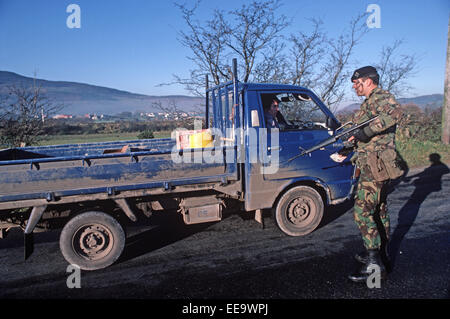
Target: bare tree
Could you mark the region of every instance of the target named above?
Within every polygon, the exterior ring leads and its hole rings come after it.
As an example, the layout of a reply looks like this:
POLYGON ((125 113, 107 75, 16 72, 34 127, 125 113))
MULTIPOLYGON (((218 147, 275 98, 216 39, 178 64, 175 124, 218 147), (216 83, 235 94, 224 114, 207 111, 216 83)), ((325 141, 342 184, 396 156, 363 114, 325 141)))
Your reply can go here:
POLYGON ((356 46, 368 31, 365 21, 366 14, 361 14, 352 19, 349 24, 349 30, 344 31, 337 39, 331 39, 327 41, 331 49, 326 56, 326 60, 323 66, 321 79, 318 84, 318 89, 320 97, 324 103, 331 107, 341 102, 344 96, 344 91, 348 82, 351 72, 349 69, 349 62, 356 46))
POLYGON ((179 40, 183 45, 191 49, 193 55, 188 58, 194 63, 194 68, 190 70, 190 77, 186 79, 175 75, 175 83, 183 84, 188 90, 198 95, 203 95, 205 74, 209 74, 213 82, 217 84, 231 79, 231 56, 239 56, 240 81, 247 82, 250 77, 258 59, 269 52, 275 42, 280 36, 281 31, 289 25, 288 19, 283 15, 277 13, 280 6, 280 0, 266 0, 264 1, 255 1, 248 5, 244 5, 239 9, 226 12, 216 9, 211 20, 202 23, 195 19, 195 13, 201 1, 197 1, 193 8, 188 8, 184 5, 177 4, 187 27, 187 31, 180 31, 179 40))
POLYGON ((291 34, 287 43, 291 46, 286 54, 281 51, 285 48, 286 44, 279 45, 279 50, 268 56, 264 56, 264 60, 258 65, 254 79, 263 82, 285 83, 307 87, 315 90, 324 103, 331 107, 341 102, 344 96, 346 83, 350 74, 349 63, 355 47, 369 30, 365 25, 365 15, 361 14, 350 21, 349 29, 343 31, 341 35, 335 39, 329 38, 322 28, 323 21, 315 19, 310 19, 312 26, 312 31, 308 33, 301 31, 295 34, 291 34))
POLYGON ((209 20, 203 26, 194 16, 200 2, 199 0, 191 10, 184 5, 176 4, 182 13, 182 17, 187 26, 187 31, 179 31, 179 41, 185 46, 191 49, 193 55, 187 58, 193 62, 195 67, 190 72, 190 78, 184 79, 175 74, 175 82, 185 85, 186 89, 198 95, 202 95, 202 89, 204 85, 205 74, 210 74, 214 83, 218 84, 228 77, 226 73, 226 68, 223 62, 226 58, 226 49, 224 44, 227 30, 227 27, 224 21, 224 15, 222 11, 216 10, 214 12, 213 18, 209 20))
POLYGON ((287 55, 284 52, 286 46, 285 42, 279 41, 274 41, 262 54, 262 60, 256 64, 252 72, 251 81, 259 83, 289 83, 288 77, 286 76, 290 71, 290 62, 287 55))
POLYGON ((285 83, 307 87, 314 90, 322 100, 326 104, 332 109, 343 99, 347 82, 350 75, 350 60, 355 48, 362 38, 369 31, 365 24, 365 15, 361 14, 350 21, 349 28, 343 31, 337 39, 329 38, 322 28, 323 22, 316 19, 310 19, 312 26, 312 31, 308 33, 301 31, 290 36, 288 42, 290 46, 288 52, 283 54, 284 44, 277 46, 281 50, 273 51, 272 55, 265 56, 262 62, 256 67, 254 79, 261 82, 285 83))
POLYGON ((10 147, 15 147, 31 145, 37 143, 42 137, 45 118, 49 117, 56 112, 62 109, 62 105, 52 103, 46 95, 42 91, 40 86, 33 85, 33 87, 29 88, 17 86, 10 86, 8 96, 0 101, 0 144, 10 147))
POLYGON ((244 5, 239 9, 230 12, 231 16, 235 18, 236 22, 236 26, 228 26, 227 39, 226 45, 242 59, 244 72, 243 78, 243 82, 248 82, 259 53, 270 47, 272 43, 277 40, 280 34, 289 24, 287 17, 283 15, 278 16, 276 13, 280 6, 279 0, 269 0, 261 2, 254 1, 248 6, 244 5))
POLYGON ((302 31, 295 34, 291 34, 287 41, 277 41, 272 44, 268 52, 264 52, 262 61, 257 64, 254 70, 252 80, 256 82, 267 83, 281 83, 311 87, 316 84, 320 76, 317 75, 318 71, 318 66, 324 57, 326 49, 326 36, 321 27, 323 21, 312 19, 313 29, 312 33, 306 33, 302 31))
POLYGON ((414 75, 417 70, 418 59, 416 55, 398 55, 397 53, 404 41, 396 40, 393 44, 382 48, 379 62, 375 66, 380 74, 380 85, 383 89, 387 90, 396 95, 401 95, 413 88, 407 83, 407 79, 414 75))
POLYGON ((299 85, 307 87, 311 87, 319 80, 320 76, 317 75, 317 66, 325 56, 326 50, 325 44, 327 40, 326 36, 321 27, 323 22, 319 20, 313 19, 311 21, 313 25, 313 31, 309 34, 302 32, 298 32, 298 34, 292 34, 290 38, 292 45, 290 52, 290 57, 293 62, 292 65, 290 80, 291 84, 295 85, 299 85))

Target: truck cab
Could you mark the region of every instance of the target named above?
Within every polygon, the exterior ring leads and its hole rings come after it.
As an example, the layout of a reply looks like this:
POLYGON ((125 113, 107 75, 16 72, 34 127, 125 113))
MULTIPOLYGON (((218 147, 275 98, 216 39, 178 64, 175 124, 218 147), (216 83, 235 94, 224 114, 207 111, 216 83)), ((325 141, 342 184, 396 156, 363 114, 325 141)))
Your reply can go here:
POLYGON ((232 145, 237 150, 234 164, 229 159, 226 165, 235 167, 236 173, 241 173, 241 189, 245 211, 252 211, 266 209, 273 209, 277 224, 284 233, 293 236, 305 235, 317 227, 323 215, 325 206, 340 203, 351 196, 356 179, 354 177, 355 168, 348 158, 340 163, 333 161, 329 156, 342 148, 342 143, 335 143, 320 150, 304 156, 298 156, 301 151, 317 144, 333 135, 340 124, 333 114, 311 90, 298 86, 275 84, 236 83, 236 81, 208 90, 207 102, 211 110, 205 113, 212 116, 205 121, 211 124, 222 140, 226 141, 225 145, 232 145), (280 115, 277 127, 269 127, 267 120, 267 110, 274 99, 278 101, 280 115))

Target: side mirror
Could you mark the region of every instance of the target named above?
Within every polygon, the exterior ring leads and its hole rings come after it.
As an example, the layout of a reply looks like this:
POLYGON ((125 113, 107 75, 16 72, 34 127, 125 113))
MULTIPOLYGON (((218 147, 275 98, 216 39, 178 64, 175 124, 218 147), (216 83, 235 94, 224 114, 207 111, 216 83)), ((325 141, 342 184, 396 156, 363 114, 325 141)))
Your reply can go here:
POLYGON ((339 126, 338 122, 333 118, 327 116, 326 123, 327 127, 332 130, 336 130, 339 126))

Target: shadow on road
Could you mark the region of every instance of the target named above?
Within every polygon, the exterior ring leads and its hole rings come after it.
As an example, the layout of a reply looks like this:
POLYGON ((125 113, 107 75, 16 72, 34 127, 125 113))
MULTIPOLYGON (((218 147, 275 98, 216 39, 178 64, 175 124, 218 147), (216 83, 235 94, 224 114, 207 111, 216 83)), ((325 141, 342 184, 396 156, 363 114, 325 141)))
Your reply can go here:
MULTIPOLYGON (((152 216, 150 222, 145 222, 146 226, 153 225, 150 229, 134 234, 127 238, 127 242, 123 253, 117 262, 119 263, 130 260, 159 249, 186 238, 204 230, 217 222, 213 222, 189 225, 184 224, 180 214, 176 212, 166 211, 167 212, 160 213, 156 216, 152 216)), ((226 214, 223 218, 227 218, 226 214)), ((140 227, 139 225, 135 225, 136 227, 140 227)))
POLYGON ((322 219, 317 229, 319 229, 331 223, 352 209, 354 204, 354 200, 353 198, 351 199, 346 201, 340 204, 335 205, 327 206, 322 219))
POLYGON ((445 164, 440 161, 440 155, 435 153, 429 155, 429 158, 431 165, 423 171, 414 175, 403 178, 403 182, 408 182, 414 179, 415 190, 405 204, 400 210, 398 214, 398 224, 391 236, 389 247, 389 253, 392 265, 393 267, 400 248, 401 242, 412 226, 418 214, 421 205, 431 193, 441 191, 442 187, 442 182, 441 180, 443 175, 450 173, 449 169, 445 164))

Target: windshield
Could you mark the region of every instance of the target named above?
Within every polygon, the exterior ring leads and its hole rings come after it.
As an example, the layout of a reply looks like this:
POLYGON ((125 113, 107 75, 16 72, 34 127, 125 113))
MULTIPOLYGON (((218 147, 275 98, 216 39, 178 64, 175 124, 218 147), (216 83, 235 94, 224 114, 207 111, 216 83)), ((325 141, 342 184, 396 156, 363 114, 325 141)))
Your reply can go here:
POLYGON ((310 96, 304 93, 284 93, 276 95, 280 102, 279 105, 280 111, 289 125, 293 126, 297 129, 326 129, 327 116, 321 109, 312 99, 310 96))

